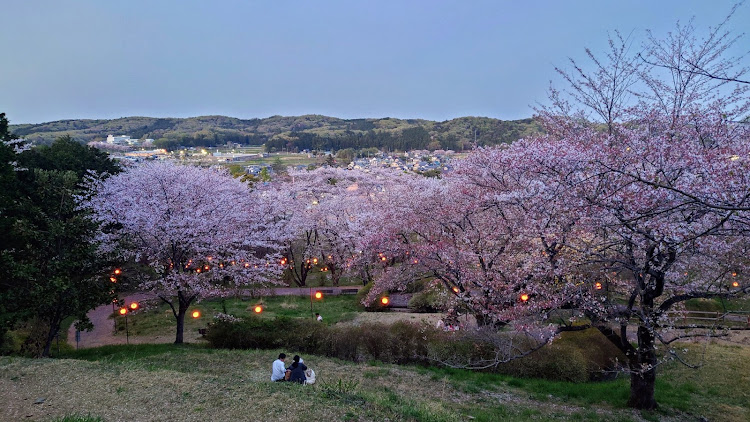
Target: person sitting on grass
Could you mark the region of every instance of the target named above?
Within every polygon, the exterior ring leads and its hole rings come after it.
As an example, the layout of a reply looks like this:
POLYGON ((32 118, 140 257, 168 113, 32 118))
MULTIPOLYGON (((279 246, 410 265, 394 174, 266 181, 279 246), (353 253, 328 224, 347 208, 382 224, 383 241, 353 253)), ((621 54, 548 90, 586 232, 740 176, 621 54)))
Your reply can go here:
POLYGON ((290 382, 296 382, 301 384, 305 383, 306 378, 305 373, 307 369, 306 364, 302 363, 301 359, 299 355, 295 355, 293 358, 293 362, 289 368, 287 368, 291 370, 291 375, 289 379, 290 382))
POLYGON ((284 361, 286 357, 285 353, 280 353, 277 360, 274 361, 272 367, 271 381, 278 382, 283 382, 285 377, 285 373, 286 371, 284 361))

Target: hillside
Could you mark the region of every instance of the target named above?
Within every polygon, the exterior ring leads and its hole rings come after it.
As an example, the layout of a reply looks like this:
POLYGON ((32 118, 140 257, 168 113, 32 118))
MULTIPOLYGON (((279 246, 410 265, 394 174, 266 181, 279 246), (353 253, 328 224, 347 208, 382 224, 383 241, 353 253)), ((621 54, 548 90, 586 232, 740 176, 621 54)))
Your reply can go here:
POLYGON ((12 132, 34 143, 46 144, 63 135, 68 135, 81 142, 104 141, 108 135, 128 135, 134 138, 154 138, 158 147, 174 148, 179 145, 190 146, 209 146, 222 145, 230 142, 246 145, 266 145, 268 151, 314 149, 321 150, 374 147, 393 150, 418 149, 445 149, 462 150, 475 145, 490 145, 510 142, 540 131, 540 126, 532 119, 508 121, 484 117, 463 117, 441 122, 417 119, 376 118, 360 119, 346 119, 317 115, 299 116, 276 116, 260 119, 241 119, 223 116, 205 116, 189 118, 168 118, 130 117, 108 120, 65 120, 36 124, 11 125, 12 132))
MULTIPOLYGON (((696 371, 672 361, 659 367, 661 380, 656 393, 661 406, 657 411, 640 413, 624 407, 628 394, 628 380, 625 376, 612 381, 586 383, 556 382, 527 378, 514 378, 497 374, 386 364, 374 361, 358 364, 316 355, 303 355, 305 362, 317 372, 317 382, 310 386, 269 382, 271 363, 280 350, 217 350, 198 345, 134 345, 63 351, 61 359, 31 359, 16 357, 0 357, 0 420, 69 421, 227 421, 250 420, 277 421, 429 421, 433 422, 482 421, 675 421, 696 420, 748 421, 748 348, 744 347, 709 344, 704 368, 696 371)), ((687 344, 696 360, 702 353, 702 346, 687 344)))

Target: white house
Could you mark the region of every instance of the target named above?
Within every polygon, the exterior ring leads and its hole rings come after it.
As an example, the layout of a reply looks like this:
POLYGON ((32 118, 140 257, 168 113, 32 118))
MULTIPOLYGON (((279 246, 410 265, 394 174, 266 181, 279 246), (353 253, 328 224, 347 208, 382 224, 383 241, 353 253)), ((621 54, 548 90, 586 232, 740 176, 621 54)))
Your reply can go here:
POLYGON ((110 134, 107 138, 107 143, 109 144, 120 145, 127 145, 132 143, 130 136, 124 135, 114 136, 110 134))

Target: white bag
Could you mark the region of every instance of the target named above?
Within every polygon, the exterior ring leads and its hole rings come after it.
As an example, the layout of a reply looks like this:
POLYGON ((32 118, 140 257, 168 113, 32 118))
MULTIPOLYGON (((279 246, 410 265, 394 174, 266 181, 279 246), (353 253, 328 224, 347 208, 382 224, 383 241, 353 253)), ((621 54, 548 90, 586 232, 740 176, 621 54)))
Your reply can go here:
POLYGON ((305 372, 306 379, 304 384, 309 385, 314 384, 316 380, 316 376, 314 371, 312 369, 308 368, 305 372))

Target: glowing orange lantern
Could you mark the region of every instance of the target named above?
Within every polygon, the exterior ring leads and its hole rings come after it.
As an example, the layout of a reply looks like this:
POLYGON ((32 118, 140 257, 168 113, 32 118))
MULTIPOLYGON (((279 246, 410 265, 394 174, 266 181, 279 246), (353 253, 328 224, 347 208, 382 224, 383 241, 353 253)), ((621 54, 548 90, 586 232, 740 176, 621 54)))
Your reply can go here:
POLYGON ((314 295, 316 299, 322 299, 323 296, 322 292, 318 291, 314 295))
POLYGON ((120 308, 119 312, 122 316, 123 315, 127 314, 128 311, 127 308, 123 307, 124 308, 120 308))
POLYGON ((381 303, 384 305, 388 305, 389 301, 389 298, 388 297, 385 297, 381 298, 381 303))
POLYGON ((602 288, 602 283, 598 282, 596 282, 595 285, 595 289, 597 290, 601 290, 602 288))
POLYGON ((117 281, 118 280, 114 277, 110 277, 110 281, 113 283, 116 283, 117 281))
POLYGON ((521 301, 525 302, 529 300, 529 295, 525 293, 521 295, 520 298, 521 301))
POLYGON ((736 271, 735 273, 734 271, 732 274, 732 277, 736 277, 737 275, 736 271))
POLYGON ((732 284, 733 287, 739 287, 739 282, 735 281, 732 284))
POLYGON ((191 315, 192 315, 192 317, 197 319, 197 317, 198 319, 201 315, 200 311, 196 310, 194 311, 193 311, 191 315))
POLYGON ((114 270, 114 274, 117 275, 121 274, 121 270, 118 268, 114 270))
POLYGON ((452 289, 454 291, 452 292, 459 293, 459 288, 454 286, 452 289))
POLYGON ((258 305, 254 307, 254 312, 259 314, 259 312, 260 314, 263 310, 262 306, 258 305))
POLYGON ((129 306, 131 310, 137 310, 139 308, 139 304, 136 302, 134 302, 129 305, 131 306, 129 306))

